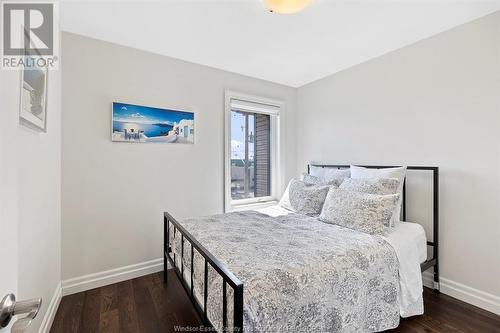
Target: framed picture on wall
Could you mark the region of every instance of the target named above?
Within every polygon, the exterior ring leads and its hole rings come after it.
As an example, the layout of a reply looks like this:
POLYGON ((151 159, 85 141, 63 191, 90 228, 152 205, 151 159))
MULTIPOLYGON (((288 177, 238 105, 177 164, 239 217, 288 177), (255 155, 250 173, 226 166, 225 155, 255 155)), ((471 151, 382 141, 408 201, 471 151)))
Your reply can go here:
POLYGON ((117 102, 112 102, 112 141, 119 142, 133 142, 140 143, 153 142, 194 144, 194 113, 192 112, 161 108, 135 105, 117 102))
POLYGON ((47 68, 39 67, 31 67, 29 68, 23 67, 21 71, 20 108, 19 115, 20 119, 20 123, 39 130, 46 132, 47 116, 47 101, 48 79, 48 72, 47 68))

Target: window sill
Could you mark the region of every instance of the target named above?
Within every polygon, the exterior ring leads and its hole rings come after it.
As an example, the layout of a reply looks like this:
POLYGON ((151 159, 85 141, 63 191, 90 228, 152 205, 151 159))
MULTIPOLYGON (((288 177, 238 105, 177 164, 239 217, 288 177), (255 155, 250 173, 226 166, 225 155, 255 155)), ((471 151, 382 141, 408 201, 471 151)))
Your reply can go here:
POLYGON ((257 209, 264 208, 276 205, 279 202, 276 200, 269 200, 271 201, 259 202, 253 203, 243 204, 232 206, 226 211, 227 213, 248 210, 252 210, 257 209))

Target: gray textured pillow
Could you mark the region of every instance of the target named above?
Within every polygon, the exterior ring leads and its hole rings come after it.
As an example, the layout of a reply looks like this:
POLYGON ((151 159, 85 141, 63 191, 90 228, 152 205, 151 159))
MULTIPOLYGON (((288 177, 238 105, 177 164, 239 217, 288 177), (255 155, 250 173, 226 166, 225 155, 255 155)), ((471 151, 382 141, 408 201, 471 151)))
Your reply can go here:
POLYGON ((328 185, 313 185, 307 184, 303 181, 292 179, 289 184, 279 204, 281 206, 287 209, 301 214, 313 216, 319 215, 322 209, 325 198, 330 188, 328 185))
POLYGON ((319 217, 321 221, 338 225, 371 234, 384 234, 388 225, 389 227, 393 212, 398 202, 399 194, 383 195, 377 195, 332 188, 328 193, 321 213, 319 217))
POLYGON ((400 221, 402 204, 403 188, 406 175, 407 168, 405 167, 384 168, 378 169, 367 168, 355 166, 351 165, 351 178, 397 178, 399 181, 398 193, 400 196, 398 204, 394 212, 391 222, 391 226, 395 226, 400 221))
POLYGON ((331 185, 338 187, 346 178, 340 176, 336 178, 331 178, 327 180, 319 177, 313 176, 307 173, 303 173, 301 178, 306 184, 311 185, 328 185, 333 186, 331 185))
POLYGON ((349 178, 344 180, 340 186, 340 190, 341 189, 358 192, 381 195, 385 195, 394 194, 398 193, 399 184, 399 180, 395 178, 360 178, 356 179, 352 178, 349 178))

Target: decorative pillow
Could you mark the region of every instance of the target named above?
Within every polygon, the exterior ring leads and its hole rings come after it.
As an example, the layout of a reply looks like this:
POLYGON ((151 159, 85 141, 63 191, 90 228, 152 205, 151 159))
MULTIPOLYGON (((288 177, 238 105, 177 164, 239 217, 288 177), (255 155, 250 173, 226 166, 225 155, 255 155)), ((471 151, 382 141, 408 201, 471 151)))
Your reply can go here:
POLYGON ((332 180, 349 178, 350 176, 350 169, 340 169, 332 167, 328 167, 310 166, 310 175, 313 176, 317 177, 327 182, 332 180))
POLYGON ((324 222, 338 225, 371 234, 384 234, 386 230, 386 226, 390 224, 391 218, 399 198, 399 194, 385 195, 375 195, 332 188, 328 193, 321 213, 319 219, 324 222))
POLYGON ((340 189, 371 194, 381 195, 398 194, 399 180, 395 178, 382 178, 378 179, 370 178, 361 178, 355 179, 353 178, 349 178, 344 180, 342 184, 340 185, 340 189))
POLYGON ((377 169, 360 167, 351 165, 350 169, 351 171, 351 178, 395 178, 399 180, 398 190, 397 192, 399 195, 399 200, 394 212, 393 216, 391 220, 391 226, 395 226, 400 221, 403 191, 403 187, 406 174, 406 166, 402 167, 377 169))
POLYGON ((292 179, 289 183, 285 192, 279 204, 281 206, 294 212, 306 215, 315 216, 319 215, 322 209, 325 198, 330 188, 328 185, 308 185, 303 181, 292 179))
POLYGON ((346 178, 343 177, 339 178, 334 178, 329 180, 325 180, 321 178, 314 176, 311 175, 307 173, 303 173, 301 177, 301 181, 302 179, 306 184, 311 185, 327 185, 334 186, 338 187, 346 178))

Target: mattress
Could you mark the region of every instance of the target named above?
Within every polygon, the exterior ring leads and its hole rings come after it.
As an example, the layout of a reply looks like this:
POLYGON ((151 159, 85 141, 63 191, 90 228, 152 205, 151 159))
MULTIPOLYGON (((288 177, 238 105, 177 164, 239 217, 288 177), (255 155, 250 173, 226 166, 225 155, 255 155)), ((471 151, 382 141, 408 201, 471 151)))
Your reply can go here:
POLYGON ((416 223, 408 222, 400 222, 392 229, 387 236, 390 240, 394 240, 404 244, 408 244, 412 243, 416 245, 418 253, 419 262, 422 263, 427 260, 427 240, 426 236, 425 231, 422 226, 416 223))

